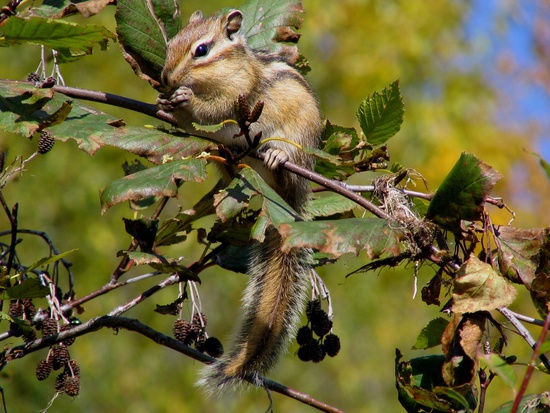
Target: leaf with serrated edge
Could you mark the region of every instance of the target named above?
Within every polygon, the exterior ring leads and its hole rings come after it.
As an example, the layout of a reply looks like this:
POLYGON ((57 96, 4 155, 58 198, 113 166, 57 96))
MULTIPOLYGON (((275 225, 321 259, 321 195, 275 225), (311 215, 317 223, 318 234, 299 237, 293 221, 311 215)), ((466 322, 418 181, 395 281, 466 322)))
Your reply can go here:
POLYGON ((358 205, 354 202, 338 194, 331 192, 315 198, 306 204, 306 209, 311 217, 326 217, 351 211, 358 205))
POLYGON ((153 85, 158 85, 160 81, 160 75, 164 65, 166 54, 167 34, 164 32, 165 28, 159 21, 154 14, 154 8, 150 6, 149 1, 145 0, 119 0, 117 3, 117 9, 115 15, 117 23, 117 32, 120 43, 123 49, 125 58, 137 74, 144 79, 152 82, 153 85))
POLYGON ((30 43, 43 45, 55 49, 72 49, 86 53, 90 53, 95 44, 100 44, 105 49, 108 40, 113 40, 117 37, 103 26, 95 25, 80 25, 73 23, 39 17, 35 17, 24 19, 16 17, 10 17, 5 23, 3 27, 3 35, 0 41, 0 46, 6 46, 12 44, 30 43))
POLYGON ((329 254, 336 258, 348 253, 358 255, 360 251, 365 250, 369 258, 374 259, 386 254, 395 256, 402 251, 401 241, 405 238, 401 230, 390 227, 385 220, 377 218, 353 218, 333 221, 332 220, 313 222, 294 222, 280 225, 279 230, 284 239, 283 251, 288 251, 294 248, 312 248, 322 253, 329 254))
POLYGON ((449 230, 456 232, 460 231, 460 220, 478 221, 482 219, 485 201, 496 183, 502 176, 501 174, 472 154, 462 153, 459 159, 434 195, 425 217, 449 230))
POLYGON ((381 144, 385 142, 393 136, 400 130, 404 115, 404 107, 399 88, 399 82, 395 81, 380 93, 376 92, 363 101, 356 112, 357 117, 368 142, 375 145, 381 144))
POLYGON ((282 44, 274 42, 273 39, 277 37, 277 29, 287 27, 299 28, 301 24, 301 20, 297 15, 303 12, 301 1, 293 0, 283 0, 268 2, 257 0, 248 0, 239 9, 243 14, 244 18, 243 22, 243 26, 241 30, 251 48, 261 50, 267 50, 274 52, 281 50, 282 44))
POLYGON ((177 194, 178 188, 177 180, 188 181, 203 182, 206 178, 206 161, 203 159, 185 159, 150 168, 124 177, 112 182, 105 188, 101 191, 100 198, 103 213, 115 204, 127 201, 133 201, 152 196, 164 196, 173 197, 177 194))
POLYGON ((10 81, 2 81, 0 84, 0 129, 4 131, 18 134, 27 137, 31 137, 39 128, 41 123, 48 117, 61 107, 62 102, 52 103, 54 97, 54 93, 52 89, 38 89, 27 84, 10 81))
POLYGON ((479 311, 488 311, 507 306, 511 304, 515 299, 517 294, 516 289, 501 276, 488 264, 481 261, 476 256, 471 256, 459 269, 454 280, 454 290, 452 296, 452 308, 453 313, 471 313, 479 311))

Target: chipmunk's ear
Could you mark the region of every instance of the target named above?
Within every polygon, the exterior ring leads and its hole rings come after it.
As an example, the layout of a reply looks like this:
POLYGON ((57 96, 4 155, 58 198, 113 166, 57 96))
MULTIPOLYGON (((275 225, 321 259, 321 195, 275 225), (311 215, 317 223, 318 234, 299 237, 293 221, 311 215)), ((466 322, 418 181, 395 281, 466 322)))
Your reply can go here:
POLYGON ((189 23, 193 23, 194 22, 202 19, 203 17, 203 15, 201 11, 199 10, 197 10, 190 16, 189 23))
POLYGON ((243 17, 242 13, 238 10, 230 10, 226 16, 226 27, 227 35, 229 38, 235 33, 239 31, 242 25, 243 17))

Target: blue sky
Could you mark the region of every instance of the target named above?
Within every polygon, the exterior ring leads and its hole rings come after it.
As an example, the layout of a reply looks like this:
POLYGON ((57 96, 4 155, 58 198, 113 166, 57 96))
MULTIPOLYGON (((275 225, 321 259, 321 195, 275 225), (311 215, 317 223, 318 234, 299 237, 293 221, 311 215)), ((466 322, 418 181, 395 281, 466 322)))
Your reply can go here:
POLYGON ((466 34, 469 39, 475 39, 481 52, 473 58, 478 61, 470 63, 483 65, 487 80, 497 87, 506 99, 507 104, 503 106, 496 121, 501 122, 512 127, 535 121, 540 125, 540 133, 536 148, 526 148, 540 153, 545 159, 550 161, 550 99, 545 89, 529 79, 528 73, 534 66, 536 62, 536 56, 533 49, 533 24, 539 1, 506 2, 498 0, 474 0, 471 14, 466 27, 466 34), (499 27, 496 23, 498 15, 506 5, 516 8, 514 13, 506 19, 507 31, 503 34, 498 32, 499 27), (505 55, 510 56, 515 64, 514 69, 509 75, 505 75, 497 67, 499 58, 505 55))

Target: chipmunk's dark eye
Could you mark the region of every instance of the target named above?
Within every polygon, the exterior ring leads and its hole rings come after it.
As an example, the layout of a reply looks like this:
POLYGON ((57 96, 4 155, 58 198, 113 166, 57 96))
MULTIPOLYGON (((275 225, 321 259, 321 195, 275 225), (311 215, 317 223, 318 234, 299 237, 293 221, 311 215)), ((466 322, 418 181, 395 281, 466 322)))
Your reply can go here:
POLYGON ((194 55, 195 58, 200 57, 206 56, 208 54, 209 50, 209 45, 207 44, 201 44, 196 47, 194 55))

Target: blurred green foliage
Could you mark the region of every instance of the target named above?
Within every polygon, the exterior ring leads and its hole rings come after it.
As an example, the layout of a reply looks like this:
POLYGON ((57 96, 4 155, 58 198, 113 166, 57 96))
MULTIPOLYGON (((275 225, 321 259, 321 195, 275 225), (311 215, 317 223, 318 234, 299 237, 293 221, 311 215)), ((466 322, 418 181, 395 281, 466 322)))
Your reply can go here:
MULTIPOLYGON (((486 39, 465 39, 464 24, 472 11, 470 1, 376 0, 304 1, 306 11, 300 47, 313 69, 308 76, 329 119, 336 124, 355 125, 355 109, 364 97, 399 78, 406 106, 404 128, 390 143, 391 160, 420 171, 434 190, 462 152, 472 152, 505 175, 495 189, 518 214, 516 226, 547 226, 550 190, 536 159, 522 149, 532 150, 535 134, 530 124, 514 129, 504 127, 494 120, 506 97, 489 86, 479 65, 462 66, 457 63, 487 47, 486 39)), ((293 347, 270 377, 349 412, 402 412, 394 385, 394 359, 396 346, 408 357, 421 356, 429 351, 409 351, 422 327, 439 314, 437 309, 412 298, 415 283, 422 287, 433 275, 431 267, 420 268, 417 281, 412 267, 351 276, 345 279, 345 275, 366 262, 362 255, 319 271, 330 289, 335 309, 335 331, 343 341, 340 354, 319 364, 302 364, 293 353, 298 347, 293 347)), ((19 227, 47 231, 60 251, 80 249, 70 256, 76 276, 77 293, 80 297, 104 284, 118 262, 116 252, 127 247, 131 238, 124 233, 122 218, 134 216, 130 209, 119 205, 101 216, 98 193, 106 184, 122 175, 121 164, 133 157, 119 151, 105 148, 91 159, 70 143, 57 143, 52 152, 31 162, 22 177, 8 185, 3 193, 9 203, 19 202, 19 227)), ((250 391, 207 402, 194 386, 199 364, 129 332, 104 330, 78 339, 70 352, 81 364, 82 386, 79 398, 58 397, 50 411, 82 412, 117 411, 146 412, 263 412, 269 405, 264 391, 250 391)), ((76 63, 64 65, 61 70, 68 85, 110 92, 154 103, 157 92, 136 77, 122 57, 116 43, 106 52, 98 51, 76 63)), ((203 273, 202 300, 209 317, 209 329, 226 342, 238 314, 240 294, 246 282, 245 277, 215 269, 203 273)), ((36 411, 44 407, 53 394, 53 383, 36 381, 33 372, 37 362, 45 356, 45 350, 10 365, 2 373, 1 383, 9 406, 18 411, 36 411)), ((37 67, 40 57, 39 47, 17 46, 2 50, 2 78, 22 79, 37 67)), ((178 291, 169 289, 128 313, 169 334, 173 318, 153 313, 154 305, 174 301, 178 291)), ((105 313, 144 291, 147 283, 139 283, 87 303, 82 319, 105 313)), ((8 162, 17 155, 30 156, 37 144, 16 136, 0 134, 0 145, 8 154, 8 162)), ((510 391, 496 379, 489 389, 486 412, 512 398, 510 391)), ((181 3, 183 17, 200 7, 206 15, 229 4, 219 1, 203 2, 196 0, 181 3)), ((121 109, 98 106, 130 124, 140 125, 159 122, 121 109)), ((189 184, 178 200, 187 208, 204 192, 204 185, 189 184)), ((314 410, 275 394, 275 410, 308 412, 314 410)), ((47 253, 43 244, 29 237, 23 237, 29 261, 47 253)), ((510 346, 521 360, 528 363, 529 350, 523 340, 512 336, 510 346)), ((113 17, 108 11, 87 21, 114 29, 113 17)), ((528 392, 540 392, 550 387, 547 376, 531 381, 528 392)), ((194 258, 190 245, 178 245, 172 255, 194 258)), ((507 212, 491 211, 494 223, 505 223, 511 218, 507 212)), ((516 301, 514 310, 535 313, 527 299, 516 301)), ((367 173, 355 178, 355 183, 368 183, 373 175, 367 173)), ((9 229, 4 214, 0 218, 0 230, 9 229)), ((506 24, 504 17, 494 24, 506 24)))

